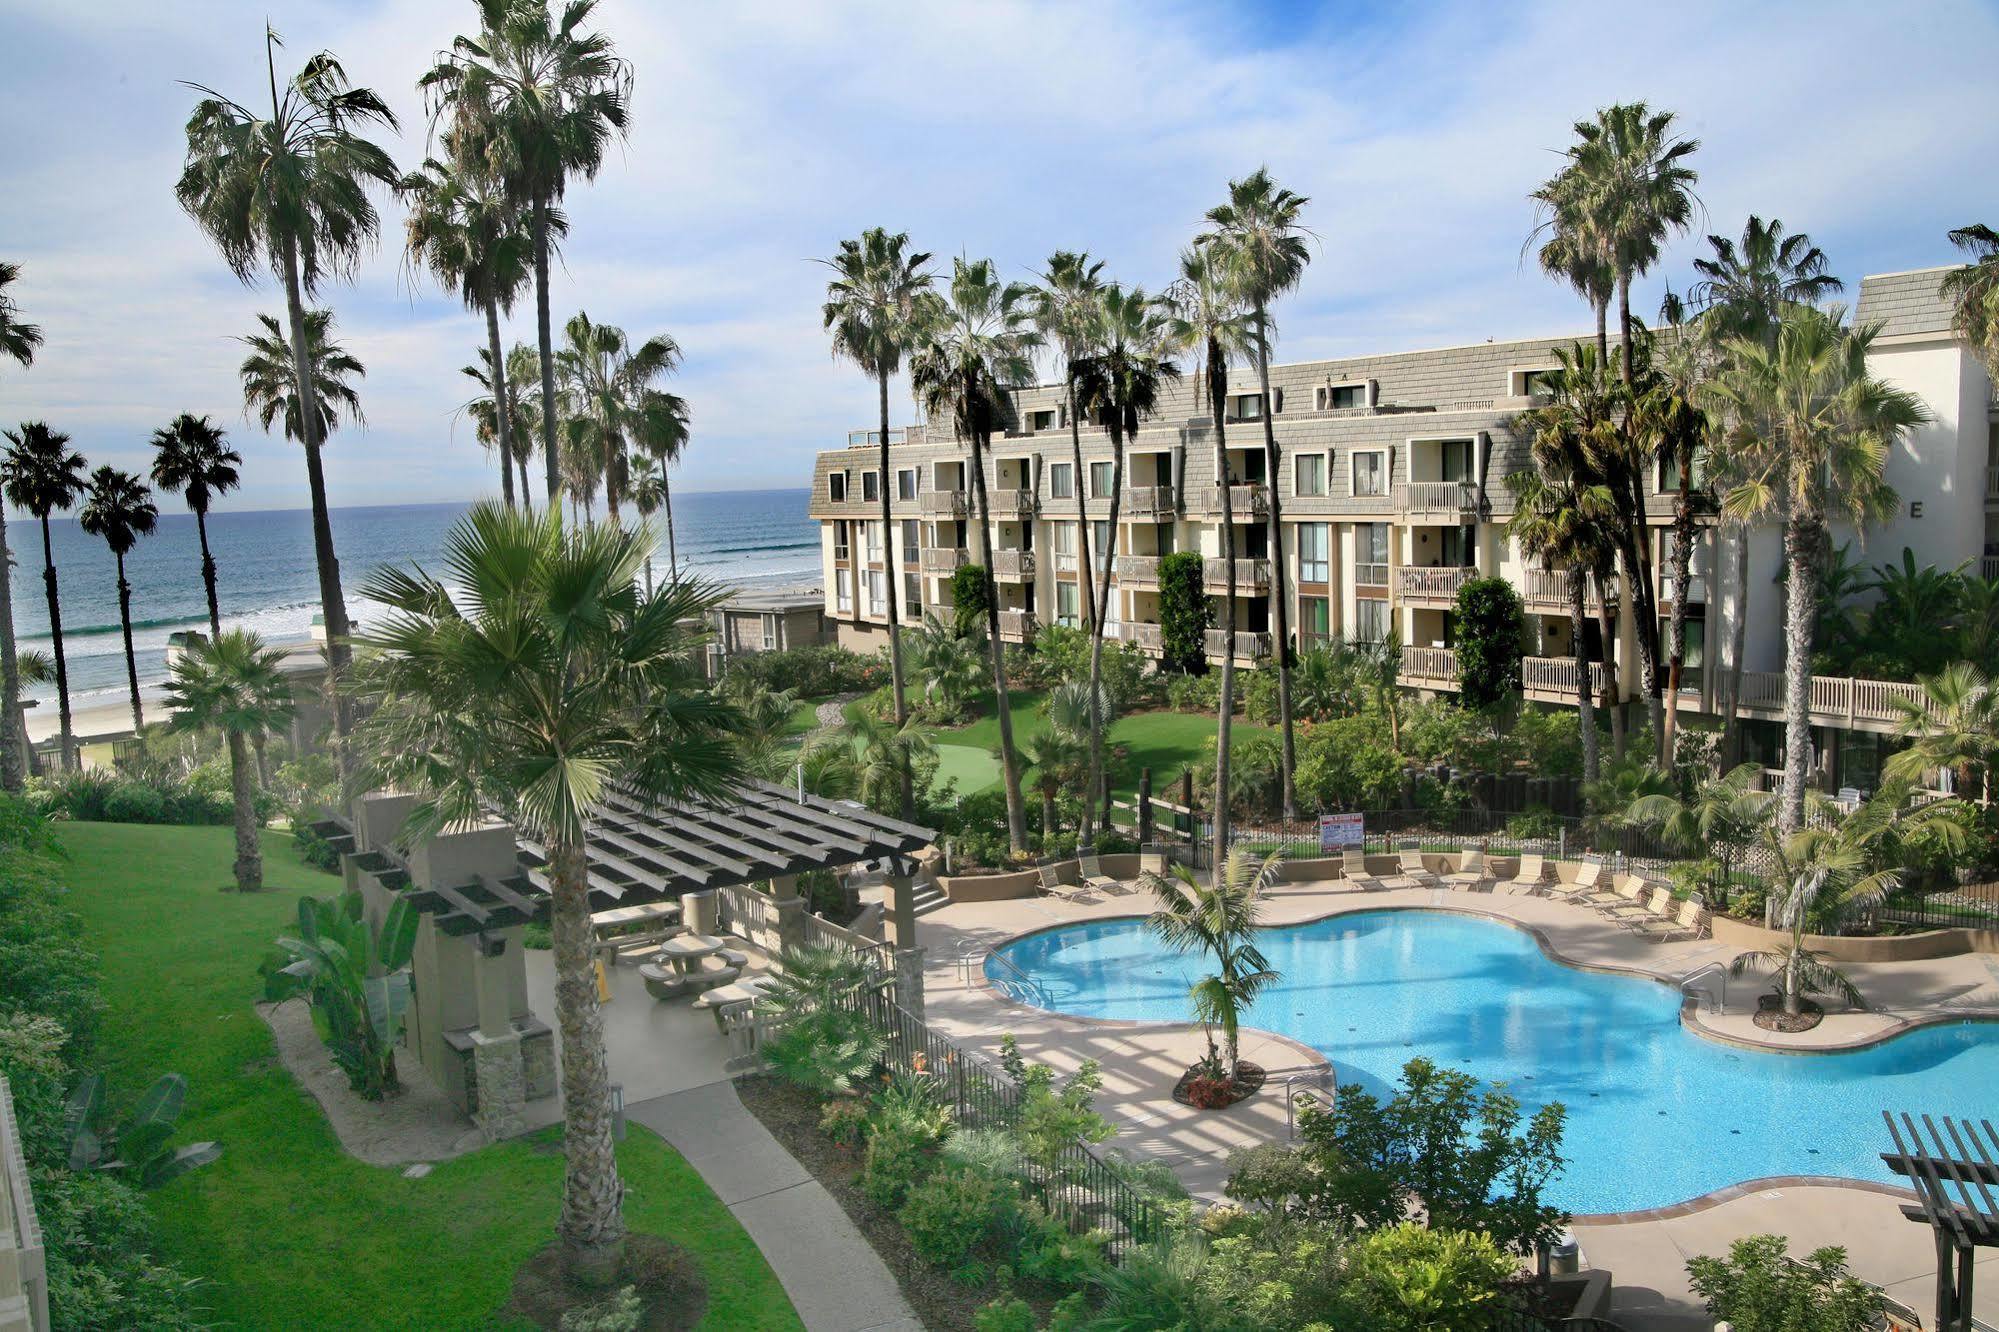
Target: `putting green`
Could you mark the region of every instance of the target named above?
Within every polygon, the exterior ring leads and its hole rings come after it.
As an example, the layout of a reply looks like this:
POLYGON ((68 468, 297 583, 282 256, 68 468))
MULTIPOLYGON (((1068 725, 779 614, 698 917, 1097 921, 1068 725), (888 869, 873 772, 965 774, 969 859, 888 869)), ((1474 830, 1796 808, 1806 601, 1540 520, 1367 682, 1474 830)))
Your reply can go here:
POLYGON ((968 795, 998 784, 1001 778, 1000 766, 997 759, 986 750, 970 746, 940 743, 935 748, 940 763, 936 779, 938 785, 955 780, 958 793, 968 795))

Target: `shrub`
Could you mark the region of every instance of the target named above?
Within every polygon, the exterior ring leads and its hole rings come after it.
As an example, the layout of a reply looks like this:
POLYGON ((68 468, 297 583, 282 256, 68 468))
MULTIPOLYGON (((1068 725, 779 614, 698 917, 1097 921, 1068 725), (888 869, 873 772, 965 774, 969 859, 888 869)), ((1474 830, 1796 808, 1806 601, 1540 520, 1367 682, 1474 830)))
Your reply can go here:
POLYGON ((1518 694, 1523 646, 1524 618, 1520 596, 1508 580, 1494 576, 1470 579, 1459 587, 1454 608, 1455 645, 1460 699, 1466 707, 1485 711, 1518 694))
POLYGON ((819 1122, 820 1131, 830 1140, 842 1148, 852 1148, 863 1140, 869 1120, 869 1110, 866 1104, 856 1099, 841 1098, 829 1101, 822 1107, 819 1122))
POLYGON ((644 1316, 644 1307, 635 1287, 627 1285, 601 1301, 563 1313, 559 1325, 560 1332, 637 1332, 644 1316))
POLYGON ((1404 780, 1404 760, 1387 742, 1387 732, 1378 714, 1363 714, 1314 725, 1303 732, 1298 746, 1296 783, 1304 805, 1325 810, 1371 810, 1399 806, 1404 780))
POLYGON ((1426 1332, 1447 1327, 1455 1332, 1484 1332, 1516 1325, 1517 1317, 1499 1297, 1503 1286, 1516 1270, 1516 1263, 1486 1234, 1427 1228, 1408 1222, 1368 1231, 1348 1247, 1344 1296, 1363 1310, 1364 1325, 1379 1332, 1426 1332))
POLYGON ((1182 551, 1163 556, 1158 565, 1159 597, 1159 617, 1162 647, 1161 670, 1198 674, 1207 672, 1205 633, 1213 624, 1213 607, 1204 590, 1204 559, 1198 552, 1182 551))
POLYGON ((1094 1094, 1102 1084, 1098 1062, 1088 1058, 1058 1087, 1053 1070, 1042 1064, 1026 1064, 1010 1034, 1001 1040, 1001 1065, 1020 1087, 1021 1095, 1015 1128, 1020 1136, 1026 1156, 1048 1174, 1057 1173, 1067 1152, 1079 1140, 1092 1144, 1104 1141, 1116 1133, 1113 1125, 1093 1110, 1094 1094))
POLYGON ((786 950, 781 968, 758 1008, 771 1020, 773 1030, 760 1047, 765 1059, 779 1076, 822 1094, 847 1094, 876 1067, 886 1038, 864 1014, 842 1002, 847 997, 878 982, 871 963, 842 948, 814 947, 786 950))
POLYGON ((887 679, 887 669, 881 658, 865 656, 828 643, 770 652, 748 653, 730 658, 728 672, 732 684, 742 686, 755 685, 768 692, 791 691, 801 698, 817 698, 839 693, 864 693, 877 687, 887 679))
POLYGON ((949 1164, 908 1189, 898 1216, 916 1253, 938 1266, 953 1270, 966 1262, 992 1235, 1012 1200, 1012 1189, 984 1173, 949 1164))
POLYGON ((522 941, 523 948, 538 951, 552 951, 552 934, 549 926, 538 922, 528 922, 523 926, 522 941))
POLYGON ((1214 714, 1219 706, 1219 694, 1220 682, 1218 674, 1176 675, 1168 677, 1165 686, 1167 706, 1175 711, 1214 714))
POLYGON ((1103 1266, 1107 1237, 1101 1230, 1076 1231, 1033 1201, 1020 1202, 1003 1220, 1007 1232, 1001 1240, 1020 1276, 1053 1287, 1073 1287, 1085 1281, 1103 1266))
POLYGON ((1731 1321, 1738 1332, 1790 1332, 1794 1329, 1809 1329, 1813 1332, 1860 1332, 1875 1327, 1882 1307, 1878 1293, 1848 1274, 1845 1250, 1835 1247, 1819 1248, 1800 1261, 1789 1260, 1785 1237, 1766 1234, 1745 1237, 1734 1242, 1727 1257, 1697 1256, 1687 1262, 1690 1285, 1713 1317, 1731 1321))
POLYGON ((983 1307, 974 1314, 974 1332, 1036 1332, 1037 1322, 1032 1307, 1018 1297, 1003 1297, 983 1307))
MULTIPOLYGON (((1296 1226, 1282 1231, 1224 1237, 1213 1242, 1202 1282, 1216 1298, 1247 1316, 1251 1327, 1296 1328, 1315 1322, 1374 1328, 1374 1323, 1342 1318, 1352 1306, 1343 1291, 1345 1267, 1341 1231, 1329 1224, 1296 1226)), ((1435 1326, 1456 1330, 1457 1324, 1439 1323, 1435 1326)))
POLYGON ((1536 840, 1552 840, 1559 836, 1561 828, 1560 819, 1546 808, 1538 808, 1508 818, 1506 826, 1507 838, 1517 842, 1536 840))
POLYGON ((1248 719, 1266 724, 1276 725, 1279 720, 1278 679, 1273 670, 1238 672, 1236 679, 1239 697, 1238 709, 1248 719))
POLYGON ((301 861, 310 867, 329 873, 338 873, 340 869, 340 858, 332 843, 307 822, 295 820, 293 824, 293 838, 294 848, 301 861))
POLYGON ((989 597, 984 567, 976 564, 964 564, 952 573, 950 584, 953 606, 953 625, 959 635, 984 641, 988 631, 987 616, 989 597))
POLYGON ((905 1122, 875 1122, 869 1131, 865 1156, 858 1183, 870 1200, 885 1208, 899 1207, 910 1189, 921 1180, 930 1163, 929 1152, 933 1139, 905 1122))

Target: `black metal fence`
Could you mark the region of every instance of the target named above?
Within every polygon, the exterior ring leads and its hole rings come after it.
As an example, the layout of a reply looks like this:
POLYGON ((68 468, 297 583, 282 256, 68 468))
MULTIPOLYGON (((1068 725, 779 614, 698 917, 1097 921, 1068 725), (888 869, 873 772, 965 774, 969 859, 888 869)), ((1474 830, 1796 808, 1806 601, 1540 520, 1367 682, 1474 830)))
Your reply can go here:
MULTIPOLYGON (((1451 853, 1474 847, 1495 855, 1538 854, 1567 860, 1587 856, 1620 860, 1633 868, 1660 872, 1679 857, 1648 830, 1544 813, 1506 814, 1476 808, 1453 811, 1378 810, 1362 812, 1363 850, 1369 854, 1388 854, 1404 849, 1451 853)), ((1280 852, 1288 858, 1305 859, 1337 855, 1350 847, 1322 848, 1320 823, 1315 819, 1231 822, 1230 845, 1260 853, 1280 852)), ((1204 820, 1192 833, 1193 853, 1199 865, 1212 863, 1212 823, 1204 820)))

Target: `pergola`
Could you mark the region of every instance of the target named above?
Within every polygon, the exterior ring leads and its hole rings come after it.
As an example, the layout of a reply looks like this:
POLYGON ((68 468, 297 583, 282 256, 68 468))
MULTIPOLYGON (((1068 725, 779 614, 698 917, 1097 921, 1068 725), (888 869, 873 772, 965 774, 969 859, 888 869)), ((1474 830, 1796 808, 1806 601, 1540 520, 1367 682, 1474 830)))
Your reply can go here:
POLYGON ((1906 1218, 1931 1226, 1937 1253, 1937 1332, 1973 1332, 1973 1274, 1976 1248, 1999 1246, 1999 1138, 1991 1121, 1899 1114, 1882 1112, 1896 1150, 1881 1155, 1890 1168, 1909 1179, 1917 1195, 1918 1203, 1901 1207, 1906 1218))

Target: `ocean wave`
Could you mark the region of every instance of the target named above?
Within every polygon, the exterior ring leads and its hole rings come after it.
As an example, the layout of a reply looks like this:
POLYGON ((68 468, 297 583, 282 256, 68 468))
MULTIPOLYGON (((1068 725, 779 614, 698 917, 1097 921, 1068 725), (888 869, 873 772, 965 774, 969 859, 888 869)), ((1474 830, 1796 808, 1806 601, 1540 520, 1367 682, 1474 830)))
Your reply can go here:
MULTIPOLYGON (((131 627, 134 631, 163 628, 194 627, 207 624, 205 610, 191 616, 185 615, 132 620, 131 627)), ((106 624, 74 626, 64 625, 63 632, 64 638, 83 638, 120 634, 121 623, 114 621, 106 624)), ((44 632, 31 637, 45 639, 50 636, 44 632)))
POLYGON ((819 548, 819 541, 802 541, 787 543, 767 543, 701 548, 691 553, 688 558, 713 555, 760 553, 776 553, 819 548))

